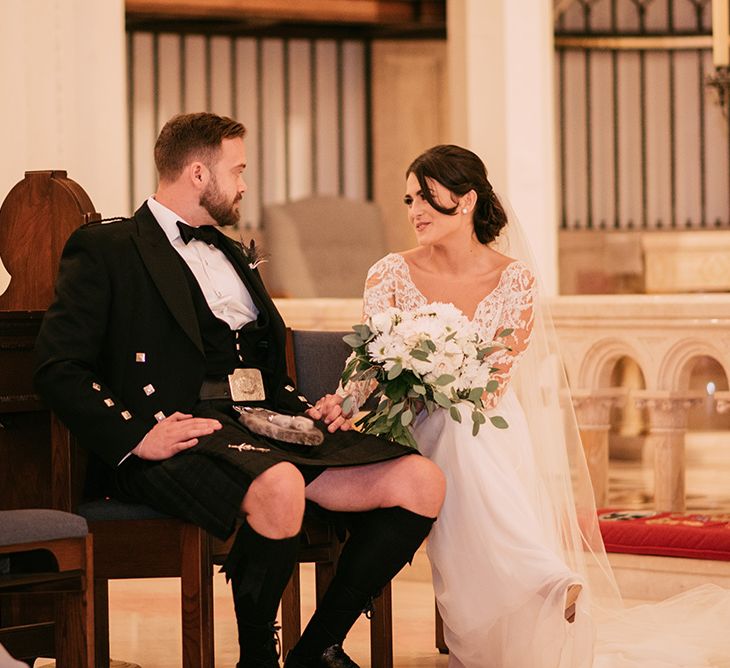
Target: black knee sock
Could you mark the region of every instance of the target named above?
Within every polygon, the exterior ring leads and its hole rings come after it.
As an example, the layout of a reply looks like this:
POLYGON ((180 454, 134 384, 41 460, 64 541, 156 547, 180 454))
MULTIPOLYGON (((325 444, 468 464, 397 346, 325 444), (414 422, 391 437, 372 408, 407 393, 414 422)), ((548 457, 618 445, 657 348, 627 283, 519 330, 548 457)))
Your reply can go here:
POLYGON ((352 519, 350 536, 342 551, 334 579, 292 653, 294 656, 307 659, 319 656, 326 648, 334 644, 340 644, 365 607, 402 568, 410 560, 429 532, 434 520, 399 507, 392 507, 355 514, 352 519))
POLYGON ((270 539, 259 534, 244 522, 239 529, 230 552, 222 568, 231 582, 237 623, 241 658, 239 668, 278 666, 274 635, 274 623, 282 593, 293 571, 299 546, 299 536, 281 539, 270 539))

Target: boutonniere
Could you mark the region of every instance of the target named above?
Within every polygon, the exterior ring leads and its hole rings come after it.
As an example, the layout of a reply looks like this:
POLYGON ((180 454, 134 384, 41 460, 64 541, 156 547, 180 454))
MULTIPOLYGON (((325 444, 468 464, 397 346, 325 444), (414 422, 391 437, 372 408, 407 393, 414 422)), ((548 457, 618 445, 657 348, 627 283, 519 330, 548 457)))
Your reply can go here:
POLYGON ((241 238, 241 243, 242 249, 248 261, 250 270, 256 269, 259 265, 268 261, 268 254, 264 253, 258 246, 257 248, 255 241, 252 239, 248 245, 241 238))

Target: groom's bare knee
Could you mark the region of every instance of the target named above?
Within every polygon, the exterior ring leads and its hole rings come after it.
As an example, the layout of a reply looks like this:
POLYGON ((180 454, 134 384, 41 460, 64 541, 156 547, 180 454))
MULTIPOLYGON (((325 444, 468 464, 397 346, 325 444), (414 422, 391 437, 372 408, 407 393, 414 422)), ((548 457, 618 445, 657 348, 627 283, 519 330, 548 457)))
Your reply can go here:
POLYGON ((289 463, 283 462, 271 467, 257 477, 251 484, 242 502, 241 511, 246 515, 248 524, 261 535, 274 539, 279 539, 296 535, 300 530, 305 506, 304 489, 304 479, 296 467, 289 463))
POLYGON ((395 460, 387 475, 387 485, 384 491, 385 497, 381 505, 386 506, 400 506, 419 514, 430 517, 436 517, 443 503, 446 487, 445 477, 439 468, 430 460, 423 456, 411 455, 395 460))

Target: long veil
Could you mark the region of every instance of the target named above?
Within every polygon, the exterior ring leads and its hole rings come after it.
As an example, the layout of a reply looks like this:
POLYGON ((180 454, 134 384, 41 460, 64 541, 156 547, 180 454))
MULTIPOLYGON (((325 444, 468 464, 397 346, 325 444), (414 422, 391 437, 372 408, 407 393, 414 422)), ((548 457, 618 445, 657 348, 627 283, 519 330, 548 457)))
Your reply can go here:
MULTIPOLYGON (((624 605, 607 556, 599 528, 593 491, 555 330, 543 292, 538 289, 533 329, 528 349, 511 381, 527 418, 539 480, 537 512, 543 526, 550 527, 568 565, 586 581, 586 590, 579 600, 578 615, 588 615, 593 621, 595 636, 593 668, 699 668, 703 666, 730 666, 730 641, 727 627, 730 622, 730 592, 714 585, 704 585, 667 600, 631 608, 624 605)), ((538 269, 528 241, 514 211, 504 204, 510 221, 493 245, 496 250, 525 263, 535 275, 540 288, 538 269)), ((583 666, 574 660, 580 653, 576 649, 573 660, 566 655, 561 666, 583 666)))

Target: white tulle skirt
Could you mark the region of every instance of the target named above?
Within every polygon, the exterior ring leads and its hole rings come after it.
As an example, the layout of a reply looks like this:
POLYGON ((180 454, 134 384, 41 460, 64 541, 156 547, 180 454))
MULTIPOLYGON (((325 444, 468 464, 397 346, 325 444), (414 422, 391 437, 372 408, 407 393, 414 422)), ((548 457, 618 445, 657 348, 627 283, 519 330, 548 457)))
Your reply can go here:
POLYGON ((442 468, 447 480, 446 500, 427 544, 438 608, 443 618, 450 668, 645 668, 730 666, 730 631, 730 592, 716 587, 705 587, 663 603, 622 612, 591 605, 590 589, 582 577, 564 565, 558 537, 540 504, 544 501, 525 416, 513 390, 506 391, 496 412, 507 420, 509 428, 501 431, 486 423, 474 438, 469 413, 462 410, 462 423, 455 422, 443 410, 417 420, 414 431, 420 450, 442 468), (565 619, 565 594, 573 582, 586 585, 578 601, 576 621, 569 625, 565 619))

